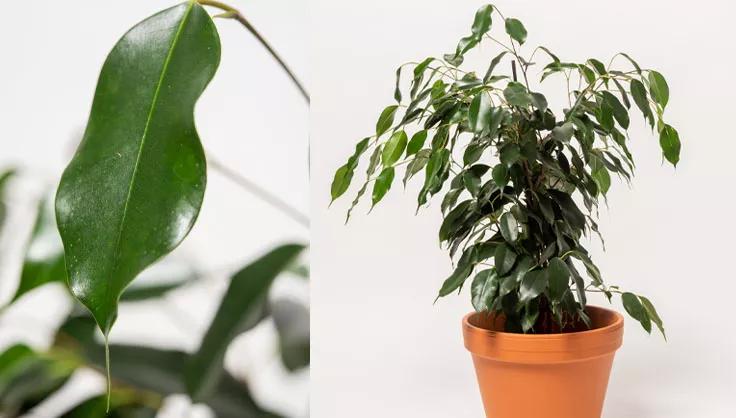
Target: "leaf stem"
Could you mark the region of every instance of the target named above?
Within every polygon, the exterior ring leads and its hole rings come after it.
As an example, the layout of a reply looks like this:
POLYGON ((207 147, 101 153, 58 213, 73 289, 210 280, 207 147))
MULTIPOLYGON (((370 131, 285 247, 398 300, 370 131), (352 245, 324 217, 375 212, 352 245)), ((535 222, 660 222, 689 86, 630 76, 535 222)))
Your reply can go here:
POLYGON ((219 1, 211 0, 196 0, 200 5, 213 7, 224 11, 225 13, 219 16, 223 18, 227 18, 236 20, 248 30, 270 54, 277 62, 286 73, 308 104, 310 103, 310 96, 306 89, 286 63, 267 41, 245 17, 239 10, 219 1))

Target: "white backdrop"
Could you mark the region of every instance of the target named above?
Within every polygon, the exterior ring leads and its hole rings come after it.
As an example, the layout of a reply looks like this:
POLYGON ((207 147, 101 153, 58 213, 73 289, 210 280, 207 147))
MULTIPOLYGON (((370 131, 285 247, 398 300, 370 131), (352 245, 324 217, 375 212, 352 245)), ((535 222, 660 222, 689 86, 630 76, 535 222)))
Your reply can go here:
MULTIPOLYGON (((583 0, 525 1, 500 0, 496 3, 506 15, 521 18, 529 32, 528 45, 544 44, 563 58, 580 62, 593 56, 606 60, 620 50, 628 52, 642 64, 664 72, 672 89, 667 119, 678 128, 683 142, 682 160, 676 171, 662 163, 658 144, 638 117, 632 124, 631 138, 638 169, 632 189, 617 183, 609 193, 610 210, 601 209, 601 229, 608 241, 605 254, 597 242, 590 244, 594 257, 609 282, 651 297, 665 320, 670 342, 665 343, 658 335, 647 336, 637 323, 627 319, 625 342, 616 359, 604 414, 604 418, 722 418, 735 416, 736 369, 733 307, 732 238, 734 233, 733 160, 736 144, 732 128, 734 87, 733 82, 735 25, 731 21, 736 9, 730 1, 705 0, 694 3, 628 0, 613 2, 583 0)), ((416 186, 404 192, 397 185, 368 217, 365 200, 347 227, 343 225, 345 211, 357 188, 328 210, 330 184, 334 170, 345 162, 357 141, 373 132, 379 111, 392 102, 395 67, 402 63, 452 51, 459 38, 469 32, 474 12, 483 2, 475 0, 377 0, 359 3, 334 0, 312 0, 312 74, 315 93, 312 108, 312 271, 315 278, 312 287, 312 414, 319 418, 428 417, 478 418, 483 414, 469 355, 461 344, 460 318, 471 309, 468 292, 433 303, 437 290, 452 268, 444 250, 438 248, 439 202, 415 216, 416 186)), ((498 48, 486 43, 466 61, 483 72, 498 48)))
MULTIPOLYGON (((29 229, 39 184, 54 185, 83 132, 101 64, 114 44, 128 28, 159 10, 175 5, 178 0, 93 1, 89 0, 57 1, 43 0, 28 2, 3 2, 3 23, 0 27, 0 149, 0 168, 15 163, 33 178, 14 185, 10 224, 1 247, 0 300, 5 301, 15 289, 19 267, 17 262, 29 229)), ((282 71, 264 50, 239 24, 230 20, 216 20, 222 41, 222 62, 217 75, 197 105, 196 124, 207 152, 305 213, 308 209, 307 147, 308 107, 282 71)), ((200 270, 221 272, 203 284, 167 297, 164 304, 142 303, 123 307, 111 336, 112 342, 133 342, 192 350, 196 349, 224 291, 227 274, 276 245, 289 241, 308 242, 308 230, 238 187, 217 172, 210 170, 204 205, 195 229, 171 258, 196 262, 200 270)), ((248 379, 255 396, 276 411, 295 416, 307 415, 309 372, 288 376, 277 358, 273 326, 269 322, 235 343, 225 362, 235 375, 248 379)), ((307 2, 299 0, 257 1, 229 0, 230 4, 241 9, 306 83, 307 79, 307 2)), ((0 318, 0 344, 3 348, 14 341, 24 341, 40 349, 50 343, 50 328, 64 317, 67 307, 61 287, 47 287, 28 295, 0 318)), ((68 389, 58 400, 70 402, 104 390, 104 382, 96 375, 89 373, 75 377, 75 390, 68 389)), ((305 281, 286 276, 277 283, 277 293, 307 301, 308 293, 305 281)), ((167 417, 180 417, 188 407, 183 399, 172 399, 167 417)), ((38 418, 50 418, 50 409, 41 409, 38 418)))

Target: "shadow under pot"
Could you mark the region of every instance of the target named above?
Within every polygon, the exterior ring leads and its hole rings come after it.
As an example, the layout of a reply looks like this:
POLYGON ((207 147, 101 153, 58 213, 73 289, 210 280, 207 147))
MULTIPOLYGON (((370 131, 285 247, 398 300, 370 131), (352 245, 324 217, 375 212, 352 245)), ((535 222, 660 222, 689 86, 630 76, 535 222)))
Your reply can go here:
POLYGON ((618 312, 598 307, 589 306, 585 309, 593 323, 592 329, 578 332, 555 334, 518 334, 504 332, 504 318, 486 313, 471 313, 463 318, 463 329, 465 347, 471 352, 487 418, 600 418, 615 352, 621 346, 623 337, 623 318, 618 312))

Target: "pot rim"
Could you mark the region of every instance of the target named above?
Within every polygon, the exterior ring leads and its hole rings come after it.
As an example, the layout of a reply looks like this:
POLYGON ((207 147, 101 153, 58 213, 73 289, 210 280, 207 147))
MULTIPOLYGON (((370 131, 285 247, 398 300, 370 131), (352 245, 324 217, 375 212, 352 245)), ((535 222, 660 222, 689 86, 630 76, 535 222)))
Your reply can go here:
POLYGON ((587 306, 586 311, 590 312, 592 319, 602 321, 604 325, 588 330, 574 332, 554 334, 523 334, 492 330, 471 323, 471 319, 476 318, 484 313, 475 312, 465 315, 462 322, 465 346, 474 356, 500 361, 531 363, 553 363, 575 361, 611 354, 622 345, 624 319, 620 313, 611 309, 594 306, 587 306))

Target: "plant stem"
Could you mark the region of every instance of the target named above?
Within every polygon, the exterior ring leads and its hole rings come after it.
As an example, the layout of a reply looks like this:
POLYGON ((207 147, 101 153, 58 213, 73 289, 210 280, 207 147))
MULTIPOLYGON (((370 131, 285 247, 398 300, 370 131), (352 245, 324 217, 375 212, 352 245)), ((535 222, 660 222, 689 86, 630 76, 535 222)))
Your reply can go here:
POLYGON ((208 165, 212 168, 216 170, 236 184, 245 190, 254 195, 297 222, 308 229, 310 224, 308 216, 304 214, 277 196, 271 193, 230 168, 221 163, 210 154, 207 157, 208 165))
POLYGON ((266 40, 246 18, 239 10, 219 1, 211 0, 197 0, 198 3, 204 6, 208 6, 217 8, 227 12, 220 17, 234 19, 243 25, 261 44, 279 64, 300 92, 303 97, 308 104, 310 103, 310 97, 308 92, 290 68, 274 49, 266 40))

